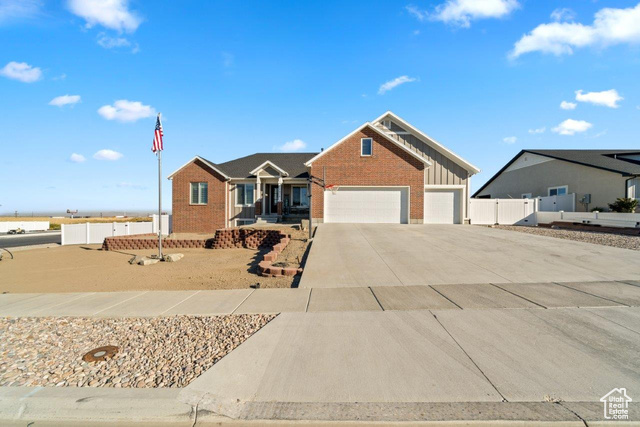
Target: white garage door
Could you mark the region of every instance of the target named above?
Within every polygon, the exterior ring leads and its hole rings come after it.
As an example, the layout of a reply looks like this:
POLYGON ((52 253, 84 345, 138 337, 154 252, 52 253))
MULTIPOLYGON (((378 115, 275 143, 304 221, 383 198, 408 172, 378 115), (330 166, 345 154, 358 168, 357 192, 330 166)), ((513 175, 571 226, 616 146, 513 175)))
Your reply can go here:
POLYGON ((330 190, 324 192, 324 222, 331 223, 408 223, 408 188, 362 187, 340 187, 335 193, 330 190))
POLYGON ((460 223, 460 191, 456 190, 429 190, 425 192, 424 205, 424 224, 456 224, 460 223))

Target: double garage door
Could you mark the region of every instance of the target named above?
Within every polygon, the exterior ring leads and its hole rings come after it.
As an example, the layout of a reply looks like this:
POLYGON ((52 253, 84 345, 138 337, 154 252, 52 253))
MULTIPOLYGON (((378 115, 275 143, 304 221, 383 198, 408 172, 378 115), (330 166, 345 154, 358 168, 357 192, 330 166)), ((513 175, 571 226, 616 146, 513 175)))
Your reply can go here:
MULTIPOLYGON (((409 220, 409 189, 405 187, 340 187, 335 191, 325 191, 324 198, 324 222, 331 223, 398 223, 407 224, 409 220)), ((426 190, 424 201, 424 223, 443 224, 449 224, 460 223, 460 205, 461 199, 459 190, 426 190)))

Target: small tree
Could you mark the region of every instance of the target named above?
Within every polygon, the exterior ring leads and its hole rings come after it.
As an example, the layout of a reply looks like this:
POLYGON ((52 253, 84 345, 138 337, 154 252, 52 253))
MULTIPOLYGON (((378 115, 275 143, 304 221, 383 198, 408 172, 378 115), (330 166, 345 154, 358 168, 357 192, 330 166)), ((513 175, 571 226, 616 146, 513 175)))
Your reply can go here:
POLYGON ((634 213, 638 205, 638 200, 629 198, 617 198, 614 203, 609 204, 609 208, 614 212, 629 213, 634 213))

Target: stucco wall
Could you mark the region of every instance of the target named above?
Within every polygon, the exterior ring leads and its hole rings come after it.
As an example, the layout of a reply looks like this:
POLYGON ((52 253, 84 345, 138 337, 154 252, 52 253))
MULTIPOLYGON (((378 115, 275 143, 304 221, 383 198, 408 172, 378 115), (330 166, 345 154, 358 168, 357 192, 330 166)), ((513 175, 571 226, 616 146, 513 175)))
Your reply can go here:
POLYGON ((510 171, 505 171, 476 196, 489 196, 493 198, 521 198, 523 193, 532 193, 532 197, 541 196, 547 196, 549 187, 568 185, 568 193, 576 193, 576 211, 585 211, 585 206, 579 202, 585 194, 590 193, 591 197, 590 210, 596 207, 608 208, 608 204, 614 202, 616 198, 625 197, 626 187, 626 178, 619 174, 560 160, 550 161, 510 171))

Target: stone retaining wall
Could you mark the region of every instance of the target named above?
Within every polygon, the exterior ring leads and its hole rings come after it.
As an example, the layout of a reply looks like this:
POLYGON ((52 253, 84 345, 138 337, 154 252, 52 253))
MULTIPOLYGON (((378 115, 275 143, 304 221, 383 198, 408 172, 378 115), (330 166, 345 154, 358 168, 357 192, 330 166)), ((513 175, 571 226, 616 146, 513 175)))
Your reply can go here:
MULTIPOLYGON (((272 248, 269 252, 264 255, 258 266, 258 274, 269 277, 282 276, 293 276, 302 272, 302 268, 288 267, 279 267, 271 265, 276 261, 278 256, 286 247, 290 241, 290 236, 278 230, 241 228, 218 229, 212 239, 163 239, 163 247, 168 249, 191 248, 204 248, 219 249, 242 248, 256 249, 263 248, 272 248)), ((150 238, 156 235, 152 234, 140 235, 108 237, 103 242, 102 250, 114 250, 118 251, 146 249, 158 249, 158 240, 150 238)))

